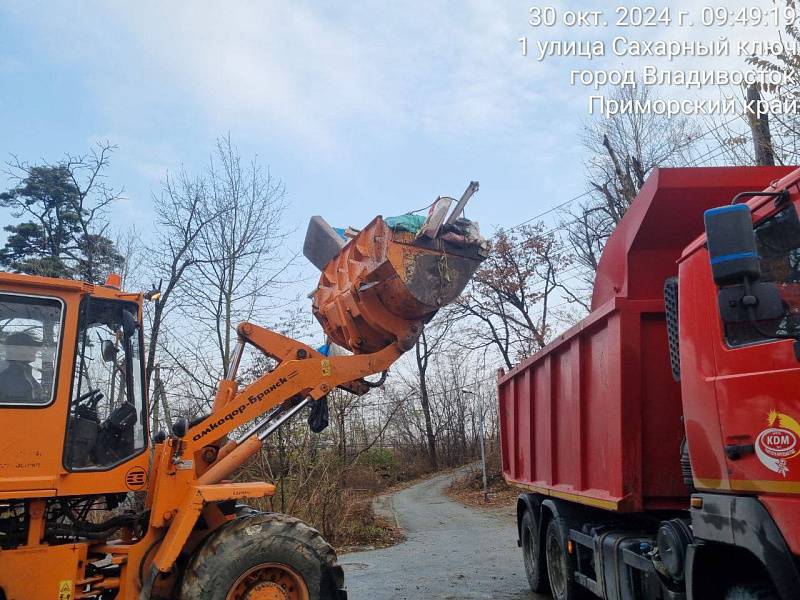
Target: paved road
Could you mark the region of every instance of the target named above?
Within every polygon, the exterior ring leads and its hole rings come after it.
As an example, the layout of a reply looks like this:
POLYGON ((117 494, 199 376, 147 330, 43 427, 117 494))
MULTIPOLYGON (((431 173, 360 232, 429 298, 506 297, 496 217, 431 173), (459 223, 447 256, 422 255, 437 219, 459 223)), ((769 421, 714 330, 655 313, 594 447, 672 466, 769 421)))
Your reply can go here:
POLYGON ((516 546, 516 534, 513 516, 508 510, 501 513, 469 509, 445 497, 443 493, 453 475, 442 475, 387 497, 385 502, 394 513, 407 536, 407 541, 391 548, 345 554, 339 560, 345 571, 349 600, 462 600, 485 599, 496 600, 532 600, 546 598, 530 593, 524 573, 521 552, 516 546))

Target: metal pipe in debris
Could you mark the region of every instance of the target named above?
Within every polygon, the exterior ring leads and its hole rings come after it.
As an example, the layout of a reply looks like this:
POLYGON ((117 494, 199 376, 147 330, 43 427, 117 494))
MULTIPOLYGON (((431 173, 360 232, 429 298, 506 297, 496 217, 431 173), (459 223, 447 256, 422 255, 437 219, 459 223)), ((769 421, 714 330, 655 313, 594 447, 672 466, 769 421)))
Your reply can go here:
POLYGON ((446 222, 449 225, 454 223, 462 213, 467 203, 474 194, 479 188, 479 182, 472 180, 459 200, 455 208, 450 215, 446 222))

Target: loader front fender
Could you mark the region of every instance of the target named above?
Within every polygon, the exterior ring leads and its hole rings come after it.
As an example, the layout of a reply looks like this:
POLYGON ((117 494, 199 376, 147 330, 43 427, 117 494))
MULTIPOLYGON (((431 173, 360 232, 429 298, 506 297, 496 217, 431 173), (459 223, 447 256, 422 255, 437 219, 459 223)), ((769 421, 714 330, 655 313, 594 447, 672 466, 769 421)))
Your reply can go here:
POLYGON ((154 557, 152 565, 158 572, 165 573, 170 571, 192 532, 205 504, 211 502, 270 496, 274 494, 276 488, 271 484, 260 482, 250 482, 246 483, 205 485, 191 485, 184 499, 168 520, 170 525, 159 548, 154 557))

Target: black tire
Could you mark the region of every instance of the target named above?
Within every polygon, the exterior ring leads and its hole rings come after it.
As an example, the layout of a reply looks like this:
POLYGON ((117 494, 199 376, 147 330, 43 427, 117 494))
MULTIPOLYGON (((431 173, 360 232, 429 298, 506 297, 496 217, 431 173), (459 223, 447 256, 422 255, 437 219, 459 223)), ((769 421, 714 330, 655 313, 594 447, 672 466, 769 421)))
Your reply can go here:
POLYGON ((535 519, 530 510, 526 510, 521 521, 520 541, 522 546, 525 571, 531 590, 536 593, 546 593, 549 589, 545 562, 540 541, 539 530, 535 519))
POLYGON ((779 596, 770 585, 759 583, 744 584, 736 585, 728 589, 723 600, 779 600, 779 596))
POLYGON ((574 578, 575 566, 574 557, 567 552, 566 523, 560 518, 554 518, 549 521, 546 532, 544 547, 547 573, 550 590, 554 600, 576 600, 585 597, 585 590, 578 585, 574 578))
POLYGON ((249 505, 243 504, 236 504, 234 509, 234 513, 237 518, 240 518, 248 516, 264 514, 268 514, 253 507, 249 505))
MULTIPOLYGON (((347 597, 343 587, 343 571, 336 563, 337 558, 335 552, 316 530, 299 520, 285 515, 273 513, 257 513, 240 517, 221 527, 208 538, 190 559, 183 577, 180 593, 181 600, 225 600, 238 581, 241 586, 241 578, 261 565, 276 565, 301 578, 308 590, 308 600, 342 600, 347 597)), ((268 580, 261 585, 271 585, 268 580)))

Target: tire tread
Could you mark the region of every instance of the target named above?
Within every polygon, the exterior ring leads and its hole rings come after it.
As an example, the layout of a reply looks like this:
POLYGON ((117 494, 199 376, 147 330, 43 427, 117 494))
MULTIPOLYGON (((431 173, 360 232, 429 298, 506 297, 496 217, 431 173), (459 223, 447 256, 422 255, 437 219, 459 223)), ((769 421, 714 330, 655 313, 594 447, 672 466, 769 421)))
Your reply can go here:
POLYGON ((778 600, 778 596, 770 585, 765 584, 758 582, 748 583, 738 584, 730 588, 727 592, 724 600, 778 600))
POLYGON ((181 598, 188 600, 203 598, 211 600, 224 599, 225 594, 219 595, 226 585, 229 574, 224 567, 266 547, 272 548, 279 543, 281 553, 305 557, 309 561, 320 565, 319 597, 314 597, 311 588, 312 600, 336 600, 345 596, 342 591, 343 579, 341 568, 336 564, 337 554, 316 529, 296 518, 278 513, 251 513, 235 518, 210 535, 191 558, 185 570, 181 587, 181 598), (245 535, 245 529, 261 526, 261 530, 258 535, 245 535))

